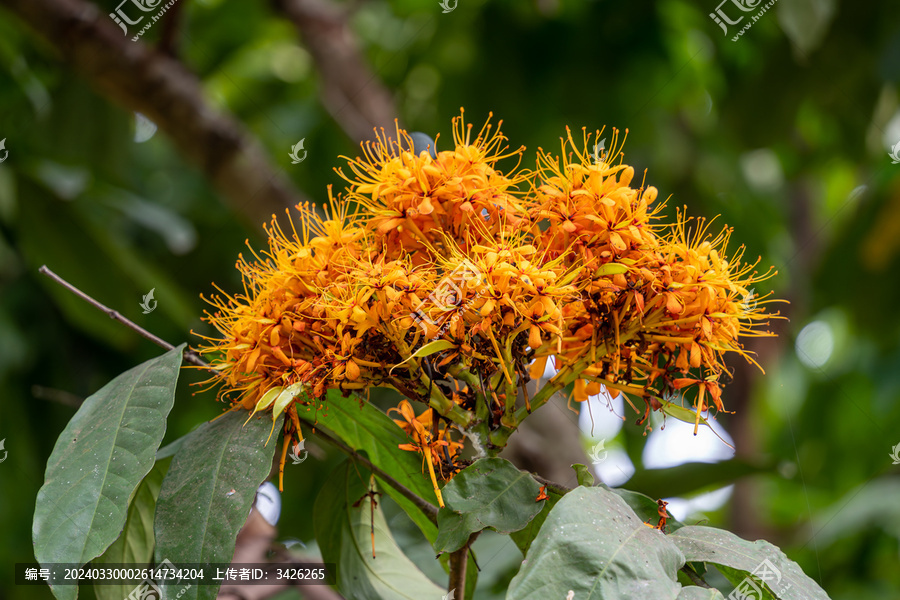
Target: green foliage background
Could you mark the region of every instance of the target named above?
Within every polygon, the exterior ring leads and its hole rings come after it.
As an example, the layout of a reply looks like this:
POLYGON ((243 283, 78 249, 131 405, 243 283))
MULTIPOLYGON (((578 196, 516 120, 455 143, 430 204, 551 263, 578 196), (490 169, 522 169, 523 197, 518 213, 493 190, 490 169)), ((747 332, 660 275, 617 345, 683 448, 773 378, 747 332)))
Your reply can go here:
MULTIPOLYGON (((729 506, 708 515, 709 524, 778 544, 837 600, 895 599, 900 593, 900 469, 891 464, 890 447, 900 443, 900 276, 900 169, 886 154, 890 120, 900 107, 900 6, 888 1, 781 0, 735 43, 709 18, 716 1, 460 0, 455 11, 443 15, 437 2, 371 0, 358 5, 352 24, 371 68, 394 94, 401 120, 410 128, 450 138, 449 122, 461 105, 477 127, 492 110, 512 143, 554 150, 565 128, 628 127, 625 159, 677 207, 686 204, 693 215, 715 216, 736 228, 735 239, 780 272, 770 283, 777 296, 791 300, 777 340, 756 345, 767 376, 741 376, 725 392, 725 405, 739 412, 721 417, 744 456, 772 467, 741 481, 729 506), (834 353, 820 369, 799 362, 794 344, 801 328, 818 318, 834 331, 834 353), (760 179, 774 156, 782 177, 760 179)), ((0 3, 0 132, 10 156, 0 167, 0 433, 9 456, 0 466, 0 597, 50 597, 47 589, 12 586, 12 563, 32 560, 31 529, 34 501, 52 445, 76 408, 48 398, 47 388, 85 398, 119 373, 159 353, 158 349, 36 273, 43 264, 173 344, 193 340, 188 331, 210 332, 199 320, 213 281, 228 291, 239 287, 234 261, 247 239, 254 248, 262 247, 261 227, 234 214, 161 133, 135 144, 133 115, 96 93, 0 3), (137 304, 154 287, 159 309, 143 316, 137 304)), ((262 1, 182 0, 186 16, 181 58, 202 80, 210 103, 244 122, 295 186, 322 202, 327 184, 342 185, 331 169, 357 150, 319 100, 320 77, 297 32, 262 1), (292 166, 287 151, 303 137, 308 159, 292 166)), ((312 540, 311 511, 316 494, 342 457, 332 451, 287 474, 281 537, 312 540)), ((192 396, 199 373, 184 372, 165 441, 177 438, 220 411, 210 394, 192 396)), ((481 584, 510 579, 518 560, 484 535, 485 572, 481 584)), ((643 439, 639 427, 626 426, 624 442, 639 468, 643 439)), ((413 552, 424 544, 396 519, 398 541, 413 552)), ((664 475, 638 471, 648 486, 664 475)))

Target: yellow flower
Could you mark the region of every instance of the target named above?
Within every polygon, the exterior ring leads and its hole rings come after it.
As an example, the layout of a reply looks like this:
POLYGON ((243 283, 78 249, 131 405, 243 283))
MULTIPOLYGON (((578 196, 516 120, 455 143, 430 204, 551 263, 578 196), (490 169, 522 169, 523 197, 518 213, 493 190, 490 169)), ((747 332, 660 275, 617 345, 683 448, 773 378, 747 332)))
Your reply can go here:
POLYGON ((466 125, 462 114, 454 120, 453 149, 437 152, 435 157, 423 150, 417 154, 411 151, 412 139, 399 126, 391 137, 382 129, 375 141, 362 144, 363 157, 347 159, 352 176, 337 170, 349 183, 349 199, 358 202, 369 213, 368 226, 384 242, 386 256, 396 257, 404 251, 412 253, 416 265, 428 260, 428 252, 421 251, 441 241, 446 234, 460 240, 469 228, 487 223, 490 232, 514 230, 526 216, 516 197, 516 186, 527 178, 527 173, 517 174, 514 169, 505 174, 495 168, 499 160, 513 156, 520 156, 524 147, 509 153, 504 145, 506 139, 500 131, 501 122, 494 131, 489 119, 473 141, 471 125, 466 125))
POLYGON ((760 330, 769 300, 755 297, 754 285, 775 273, 756 274, 756 263, 742 263, 743 249, 727 258, 728 228, 716 236, 707 235, 711 223, 699 219, 691 232, 681 211, 673 225, 661 222, 663 205, 654 186, 634 185, 635 170, 623 162, 618 130, 613 130, 611 148, 601 157, 591 156, 589 134, 577 145, 568 129, 558 157, 540 150, 535 171, 519 170, 523 147, 509 153, 504 135, 488 121, 476 136, 460 115, 454 121, 452 150, 413 153, 410 136, 398 127, 390 137, 382 130, 374 143, 364 144, 362 157, 348 158, 347 195, 335 198, 329 189, 329 209, 322 214, 310 205, 300 205, 288 231, 271 222, 268 251, 237 262, 244 281, 244 293, 210 298, 215 311, 206 317, 222 334, 202 348, 219 374, 220 394, 237 408, 272 411, 274 394, 286 389, 303 389, 282 408, 289 416, 288 437, 300 435, 296 412, 333 388, 342 392, 391 387, 404 397, 393 410, 410 441, 401 448, 423 453, 440 503, 436 472, 448 480, 462 444, 451 439, 448 421, 458 430, 476 430, 498 449, 523 417, 570 383, 577 402, 608 389, 645 402, 642 421, 678 390, 696 390, 696 420, 711 406, 724 411, 720 375, 726 371, 723 356, 732 351, 752 360, 741 344, 744 337, 771 334, 760 330), (532 400, 524 383, 541 375, 549 359, 559 372, 532 400), (430 407, 417 417, 407 399, 424 402, 430 407), (515 157, 520 160, 504 169, 499 162, 515 157))

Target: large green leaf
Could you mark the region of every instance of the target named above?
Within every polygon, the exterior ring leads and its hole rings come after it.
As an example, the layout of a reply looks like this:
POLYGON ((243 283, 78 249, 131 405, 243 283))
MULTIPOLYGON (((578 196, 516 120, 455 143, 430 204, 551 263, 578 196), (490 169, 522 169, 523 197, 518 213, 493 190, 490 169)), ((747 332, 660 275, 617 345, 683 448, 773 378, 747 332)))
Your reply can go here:
MULTIPOLYGON (((183 344, 157 358, 148 361, 121 374, 85 401, 60 435, 48 461, 44 483, 37 496, 33 527, 34 553, 41 564, 62 562, 83 564, 103 553, 119 536, 126 522, 129 500, 142 480, 153 467, 157 449, 165 433, 167 416, 172 407, 182 356, 183 344)), ((77 598, 77 586, 57 586, 52 589, 57 598, 77 598)))
POLYGON ((431 581, 406 557, 393 539, 380 507, 374 508, 374 559, 372 541, 372 515, 371 496, 366 495, 371 488, 369 471, 347 460, 334 472, 320 492, 314 507, 315 533, 325 563, 337 563, 337 587, 346 600, 439 600, 446 592, 431 581))
POLYGON ((716 588, 705 588, 697 586, 688 586, 683 588, 677 598, 677 600, 725 600, 724 596, 716 588))
POLYGON ((452 552, 462 547, 473 533, 489 527, 500 533, 508 533, 523 529, 541 510, 544 501, 536 501, 541 486, 528 474, 519 470, 507 460, 497 457, 480 459, 456 475, 442 490, 445 507, 440 510, 438 516, 438 537, 433 546, 438 553, 452 552))
MULTIPOLYGON (((171 457, 166 457, 156 462, 154 466, 138 487, 129 505, 127 521, 119 538, 99 557, 91 561, 97 566, 107 563, 125 563, 144 566, 152 566, 154 543, 153 522, 157 499, 164 476, 171 462, 171 457)), ((94 585, 94 591, 98 600, 122 600, 134 589, 136 582, 119 582, 112 584, 94 585)))
MULTIPOLYGON (((657 502, 646 495, 618 488, 610 488, 602 483, 600 487, 621 497, 643 522, 657 524, 659 519, 657 502)), ((526 554, 533 540, 537 535, 547 516, 552 509, 563 496, 549 488, 546 492, 549 496, 542 510, 525 528, 510 535, 521 551, 526 554)), ((584 465, 573 464, 580 485, 589 487, 593 480, 592 474, 584 465)), ((684 525, 669 514, 665 531, 671 532, 676 530, 684 525)))
POLYGON ((734 597, 739 598, 742 596, 754 600, 779 600, 779 596, 774 593, 765 585, 761 585, 758 579, 747 580, 747 572, 740 570, 718 565, 718 569, 726 578, 730 582, 735 585, 736 592, 740 588, 739 592, 734 594, 734 597))
POLYGON ((749 542, 727 531, 703 526, 685 526, 668 537, 683 553, 687 561, 713 563, 736 585, 751 573, 756 586, 761 579, 779 600, 828 600, 827 594, 817 583, 804 574, 798 565, 787 557, 779 548, 763 540, 749 542))
MULTIPOLYGON (((375 466, 384 471, 408 489, 433 504, 437 503, 430 480, 422 472, 422 459, 421 454, 400 450, 398 446, 409 442, 406 434, 391 418, 369 403, 360 404, 357 398, 342 398, 339 393, 332 392, 324 405, 316 411, 316 427, 325 429, 356 450, 364 454, 375 466)), ((437 535, 437 529, 433 522, 417 507, 392 487, 383 485, 384 491, 402 508, 419 527, 428 540, 433 543, 437 535)), ((301 417, 308 413, 298 411, 301 417)))
POLYGON ((563 496, 563 495, 549 488, 546 491, 548 498, 544 501, 541 510, 523 529, 511 533, 510 537, 517 546, 524 556, 526 555, 533 541, 538 534, 546 519, 549 514, 563 496))
POLYGON ((655 600, 675 600, 682 587, 676 580, 677 571, 684 563, 684 556, 665 534, 644 524, 620 496, 600 487, 579 487, 564 496, 551 511, 528 552, 521 569, 509 586, 507 600, 545 600, 549 598, 564 598, 571 589, 578 600, 611 600, 623 598, 651 598, 655 600))
MULTIPOLYGON (((166 559, 176 564, 205 562, 228 563, 233 557, 237 533, 246 521, 257 489, 270 472, 276 444, 275 439, 266 444, 272 425, 269 418, 254 418, 245 424, 247 414, 242 411, 232 411, 206 423, 186 436, 179 446, 160 490, 154 524, 157 564, 166 559)), ((198 597, 215 598, 219 586, 194 586, 185 591, 179 600, 192 600, 198 597)), ((281 426, 283 415, 276 423, 276 429, 281 426)))

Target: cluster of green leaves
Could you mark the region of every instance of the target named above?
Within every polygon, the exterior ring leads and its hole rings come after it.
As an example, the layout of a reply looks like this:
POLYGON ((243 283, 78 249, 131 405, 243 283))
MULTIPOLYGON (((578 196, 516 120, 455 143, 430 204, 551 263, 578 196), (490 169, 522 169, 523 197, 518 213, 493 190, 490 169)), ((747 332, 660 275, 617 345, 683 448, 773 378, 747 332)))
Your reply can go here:
MULTIPOLYGON (((655 501, 638 493, 595 486, 586 466, 574 465, 580 485, 575 490, 550 489, 502 458, 481 458, 460 472, 443 489, 445 506, 438 510, 426 500, 432 491, 413 454, 398 449, 406 440, 402 430, 377 407, 331 394, 315 424, 351 447, 351 456, 336 469, 319 492, 314 510, 315 532, 324 562, 336 564, 336 588, 349 600, 439 599, 444 591, 410 560, 395 540, 377 499, 382 492, 392 498, 419 528, 447 568, 447 554, 463 549, 484 529, 511 536, 525 558, 506 592, 509 600, 531 600, 573 593, 577 599, 613 600, 640 597, 671 599, 724 598, 719 591, 702 583, 700 577, 712 565, 737 585, 767 561, 776 568, 778 585, 759 583, 769 600, 827 600, 825 593, 779 550, 766 542, 747 542, 728 532, 708 527, 686 526, 670 518, 669 533, 653 525, 660 516, 655 501), (355 458, 366 457, 370 472, 355 458)), ((167 560, 176 563, 230 563, 239 530, 247 518, 258 487, 270 474, 275 444, 265 444, 272 426, 263 418, 244 420, 242 412, 230 411, 159 450, 173 404, 184 345, 121 374, 85 401, 58 439, 46 467, 46 478, 37 498, 33 529, 35 555, 40 563, 129 563, 148 566, 167 560)), ((134 584, 98 585, 93 592, 102 600, 125 598, 134 584)), ((474 554, 467 556, 466 599, 475 593, 478 569, 474 554)), ((185 598, 216 597, 217 585, 191 586, 179 594, 185 598)), ((51 588, 58 600, 76 600, 77 586, 57 585, 51 588)), ((279 428, 283 414, 273 424, 279 428)))
MULTIPOLYGON (((47 465, 45 480, 37 498, 33 527, 35 557, 42 563, 124 563, 152 566, 167 559, 174 563, 229 563, 233 554, 237 533, 246 520, 259 485, 269 475, 275 444, 264 445, 272 426, 262 419, 246 421, 238 412, 228 412, 158 451, 166 429, 166 419, 173 405, 184 345, 122 374, 86 400, 59 437, 47 465)), ((135 584, 97 585, 93 591, 100 600, 119 600, 127 596, 135 584)), ((78 586, 58 585, 51 588, 58 599, 76 599, 78 586)), ((215 588, 192 586, 180 597, 189 599, 203 595, 215 596, 215 588)))

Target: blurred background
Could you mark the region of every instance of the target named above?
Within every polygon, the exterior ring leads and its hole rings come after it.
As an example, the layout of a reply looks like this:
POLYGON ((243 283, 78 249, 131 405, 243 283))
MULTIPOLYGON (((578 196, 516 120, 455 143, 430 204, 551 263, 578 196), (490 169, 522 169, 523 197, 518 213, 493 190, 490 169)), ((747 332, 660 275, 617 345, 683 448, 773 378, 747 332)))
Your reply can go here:
MULTIPOLYGON (((755 291, 790 301, 776 306, 787 319, 770 324, 779 337, 749 340, 766 375, 737 358, 722 400, 734 414, 720 414, 714 428, 736 451, 705 430, 695 439, 681 422, 656 420, 647 436, 631 411, 601 398, 567 412, 564 399, 510 451, 517 463, 572 485, 571 462, 592 462, 603 482, 670 499, 674 515, 688 523, 705 523, 778 544, 837 600, 900 599, 900 163, 900 4, 885 1, 781 0, 761 16, 759 0, 718 4, 718 0, 613 2, 602 0, 271 0, 177 0, 156 23, 159 0, 133 0, 0 0, 0 402, 0 598, 50 598, 47 588, 13 586, 12 563, 32 560, 31 530, 34 502, 53 443, 82 400, 119 373, 161 351, 37 273, 42 264, 169 342, 198 341, 190 332, 210 333, 200 319, 213 281, 225 291, 239 290, 236 255, 265 245, 261 223, 300 200, 326 201, 326 186, 344 187, 334 171, 376 127, 400 125, 440 137, 438 150, 450 147, 450 122, 462 105, 477 128, 492 110, 513 146, 528 146, 526 166, 532 166, 537 146, 556 151, 565 129, 628 128, 624 158, 675 207, 734 226, 732 250, 745 243, 746 257, 779 272, 755 291), (146 315, 139 305, 151 288, 159 307, 146 315), (581 426, 581 438, 561 433, 581 426)), ((311 459, 287 471, 278 543, 316 553, 310 509, 322 482, 343 456, 311 438, 311 459)), ((505 537, 483 535, 474 546, 482 570, 477 598, 499 598, 523 557, 505 537)), ((184 370, 166 438, 172 440, 221 411, 212 393, 193 395, 200 374, 184 370)), ((444 575, 410 522, 385 500, 393 531, 413 559, 442 584, 444 575)))

